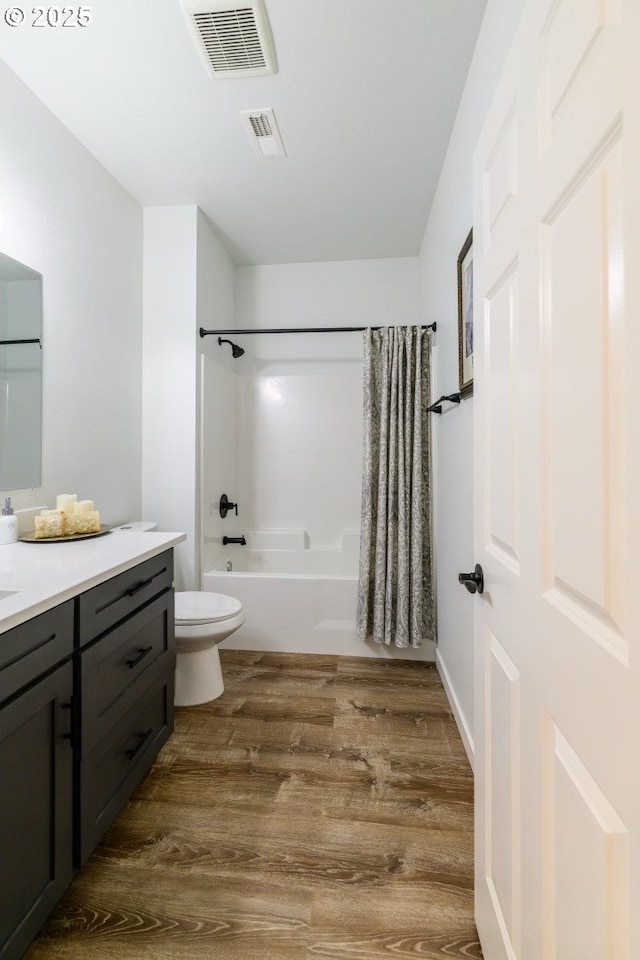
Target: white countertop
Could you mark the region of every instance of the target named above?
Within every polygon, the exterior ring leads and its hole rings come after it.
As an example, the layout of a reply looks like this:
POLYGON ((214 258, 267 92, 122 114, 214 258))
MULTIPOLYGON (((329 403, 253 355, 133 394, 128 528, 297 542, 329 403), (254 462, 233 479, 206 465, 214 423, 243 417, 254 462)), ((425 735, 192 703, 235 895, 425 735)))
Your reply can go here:
POLYGON ((0 545, 0 634, 21 623, 148 559, 185 540, 187 534, 172 532, 142 532, 116 529, 102 536, 73 542, 20 542, 8 545, 0 545), (15 591, 11 596, 3 596, 3 591, 15 591))

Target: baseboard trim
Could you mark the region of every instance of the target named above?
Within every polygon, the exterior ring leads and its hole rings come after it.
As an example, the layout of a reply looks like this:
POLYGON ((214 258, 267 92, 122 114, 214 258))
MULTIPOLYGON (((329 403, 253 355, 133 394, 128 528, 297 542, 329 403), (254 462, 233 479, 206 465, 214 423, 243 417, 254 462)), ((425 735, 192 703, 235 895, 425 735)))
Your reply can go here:
POLYGON ((436 649, 435 661, 439 673, 457 725, 466 752, 473 771, 474 770, 475 750, 473 737, 469 728, 457 697, 446 667, 438 649, 436 649))

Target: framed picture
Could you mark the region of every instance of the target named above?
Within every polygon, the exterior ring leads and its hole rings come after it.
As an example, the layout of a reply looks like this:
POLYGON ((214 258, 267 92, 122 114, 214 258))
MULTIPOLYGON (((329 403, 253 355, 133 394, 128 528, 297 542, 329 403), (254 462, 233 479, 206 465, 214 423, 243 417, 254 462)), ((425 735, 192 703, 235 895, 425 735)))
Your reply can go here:
POLYGON ((474 332, 473 313, 473 232, 471 229, 463 245, 457 260, 458 318, 459 391, 463 397, 471 394, 473 390, 474 332))

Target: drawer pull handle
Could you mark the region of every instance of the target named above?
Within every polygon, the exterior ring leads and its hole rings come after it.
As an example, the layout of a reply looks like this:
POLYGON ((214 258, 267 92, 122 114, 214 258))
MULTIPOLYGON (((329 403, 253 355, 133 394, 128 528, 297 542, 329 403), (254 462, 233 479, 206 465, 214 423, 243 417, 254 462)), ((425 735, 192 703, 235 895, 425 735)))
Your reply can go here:
MULTIPOLYGON (((68 740, 72 741, 72 727, 71 725, 72 721, 70 721, 70 731, 62 734, 62 738, 68 740)), ((62 709, 72 711, 72 701, 68 701, 70 702, 65 702, 60 705, 62 709)))
POLYGON ((131 588, 126 591, 127 596, 132 597, 138 593, 153 582, 154 577, 151 577, 139 583, 134 587, 131 588))
POLYGON ((140 751, 151 735, 153 731, 153 728, 149 728, 145 733, 138 735, 139 741, 136 746, 125 751, 126 755, 129 760, 133 760, 140 751))
POLYGON ((130 669, 132 669, 146 656, 151 652, 153 648, 152 645, 144 648, 140 648, 138 655, 133 659, 125 661, 130 669))

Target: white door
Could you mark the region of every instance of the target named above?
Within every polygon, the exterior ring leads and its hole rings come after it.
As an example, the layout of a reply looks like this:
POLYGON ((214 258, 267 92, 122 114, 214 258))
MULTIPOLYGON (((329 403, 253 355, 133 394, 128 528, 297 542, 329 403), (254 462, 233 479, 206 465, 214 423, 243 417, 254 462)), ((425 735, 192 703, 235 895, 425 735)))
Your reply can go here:
POLYGON ((475 449, 476 560, 484 567, 485 591, 475 599, 476 727, 476 916, 486 960, 640 960, 640 71, 640 0, 529 0, 474 159, 475 449))

